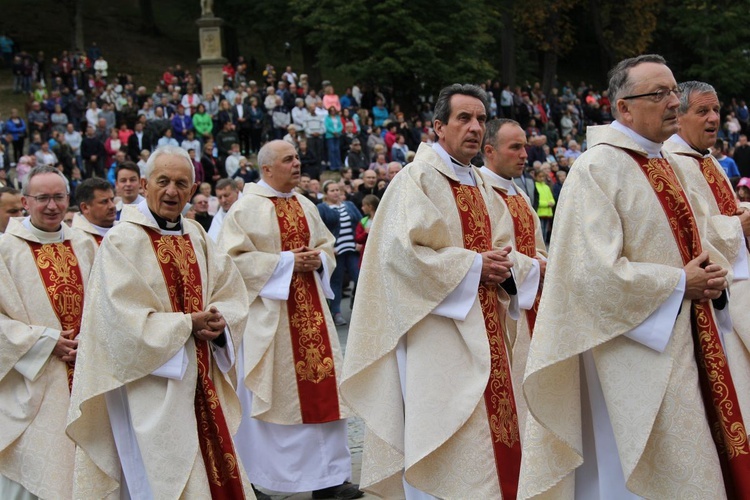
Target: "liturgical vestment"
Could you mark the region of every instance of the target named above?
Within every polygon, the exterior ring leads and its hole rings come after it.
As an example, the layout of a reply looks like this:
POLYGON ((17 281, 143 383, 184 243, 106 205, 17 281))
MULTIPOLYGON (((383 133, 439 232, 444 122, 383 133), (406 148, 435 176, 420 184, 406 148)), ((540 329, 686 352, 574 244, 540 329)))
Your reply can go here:
POLYGON ((63 224, 60 232, 50 233, 38 230, 26 219, 10 219, 6 233, 0 239, 0 354, 0 484, 0 496, 7 498, 14 494, 33 495, 47 499, 71 499, 73 488, 74 444, 65 434, 65 421, 70 398, 71 366, 51 354, 62 330, 74 329, 77 334, 83 306, 84 292, 88 293, 88 278, 96 250, 93 240, 63 224))
MULTIPOLYGON (((199 224, 183 218, 176 230, 160 229, 145 200, 137 205, 124 207, 119 224, 110 231, 100 247, 91 277, 92 292, 85 308, 78 359, 81 369, 76 376, 66 432, 77 443, 75 486, 75 498, 211 498, 217 485, 238 484, 243 488, 243 470, 232 449, 231 436, 240 421, 240 406, 230 382, 230 372, 246 321, 247 305, 240 275, 228 257, 216 249, 199 224), (195 339, 189 312, 207 310, 214 305, 227 321, 223 346, 195 339), (181 303, 181 298, 197 307, 181 303), (212 429, 218 433, 219 446, 212 429)), ((255 498, 250 486, 245 480, 244 497, 255 498)))
POLYGON ((372 226, 364 255, 350 330, 341 391, 348 405, 363 419, 366 426, 361 483, 363 488, 386 498, 423 498, 427 495, 443 498, 502 498, 498 470, 512 470, 518 463, 495 461, 494 441, 520 452, 517 417, 513 407, 507 361, 507 337, 500 341, 504 331, 490 340, 481 302, 494 292, 503 302, 498 308, 501 322, 510 298, 498 286, 480 284, 482 258, 478 251, 465 247, 468 225, 480 230, 486 220, 491 227, 486 250, 510 245, 509 235, 497 231, 502 208, 486 195, 482 179, 471 166, 459 166, 440 145, 421 145, 413 162, 395 176, 384 196, 372 226), (488 412, 484 393, 502 387, 503 396, 493 399, 506 404, 501 411, 488 412), (470 193, 477 188, 478 199, 456 193, 470 193), (502 437, 493 433, 501 428, 506 432, 502 437))
POLYGON ((92 223, 81 213, 76 213, 73 218, 73 221, 71 227, 80 231, 81 231, 87 235, 98 245, 100 245, 103 238, 111 228, 106 228, 99 226, 97 226, 92 223))
MULTIPOLYGON (((683 259, 666 213, 649 179, 655 179, 636 161, 662 166, 662 144, 649 141, 617 122, 612 125, 588 128, 589 149, 576 162, 567 179, 557 209, 543 293, 529 354, 523 388, 530 412, 524 436, 519 498, 726 498, 719 458, 706 414, 691 330, 691 301, 683 299, 686 281, 683 259)), ((660 167, 653 171, 671 183, 663 191, 687 199, 674 175, 660 167)), ((721 261, 721 255, 705 241, 698 241, 714 261, 721 261)), ((682 200, 683 213, 690 213, 689 204, 682 200)), ((686 234, 698 235, 685 225, 686 234)), ((750 389, 739 385, 736 392, 750 389)))
POLYGON ((325 299, 334 297, 328 282, 336 262, 333 253, 334 238, 323 223, 313 203, 295 192, 281 193, 263 181, 246 185, 241 197, 224 218, 219 243, 232 258, 244 279, 249 300, 249 320, 238 361, 238 393, 243 405, 243 420, 235 439, 251 482, 276 491, 292 492, 309 491, 338 485, 351 478, 351 460, 347 442, 346 409, 341 403, 338 387, 343 362, 337 331, 325 299), (303 246, 321 251, 322 268, 318 271, 295 273, 292 250, 303 246))

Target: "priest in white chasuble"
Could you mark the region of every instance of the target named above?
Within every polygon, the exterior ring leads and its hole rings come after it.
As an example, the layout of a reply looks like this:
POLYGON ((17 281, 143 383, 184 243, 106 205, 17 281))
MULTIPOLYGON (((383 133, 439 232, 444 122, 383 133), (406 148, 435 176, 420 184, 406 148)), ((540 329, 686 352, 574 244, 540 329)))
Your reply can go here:
POLYGON ((610 73, 609 91, 616 119, 611 125, 588 128, 588 150, 578 158, 568 177, 558 205, 541 302, 528 357, 523 389, 529 409, 524 437, 519 494, 520 498, 722 498, 747 495, 749 453, 746 430, 716 323, 713 304, 721 308, 728 270, 712 262, 722 258, 699 232, 700 222, 662 147, 664 142, 676 131, 680 89, 661 55, 645 55, 620 62, 610 73))
POLYGON ((729 307, 716 311, 731 372, 736 385, 742 382, 749 389, 737 391, 743 415, 750 415, 750 309, 750 295, 748 237, 750 233, 750 205, 742 207, 736 197, 729 178, 710 150, 715 145, 720 124, 720 104, 714 88, 705 82, 690 81, 680 84, 682 92, 678 114, 679 131, 665 143, 665 149, 671 153, 674 160, 675 172, 684 186, 689 186, 698 198, 697 202, 705 204, 709 231, 707 237, 714 247, 721 250, 733 270, 733 280, 729 290, 729 307))
MULTIPOLYGON (((480 169, 489 195, 502 204, 507 220, 503 219, 502 224, 511 226, 507 229, 498 226, 498 230, 510 232, 516 257, 513 272, 517 287, 518 315, 509 314, 507 322, 508 334, 512 348, 512 372, 514 385, 520 394, 529 346, 538 309, 546 263, 547 250, 542 235, 540 221, 527 195, 517 188, 512 179, 522 175, 528 155, 526 151, 526 134, 517 122, 509 119, 499 119, 488 122, 485 133, 483 146, 484 166, 480 169)), ((525 428, 526 406, 523 396, 516 399, 521 437, 525 428)))
POLYGON ((93 241, 62 223, 69 201, 66 179, 53 167, 38 167, 31 170, 24 187, 22 203, 30 216, 10 220, 6 231, 0 238, 0 374, 0 498, 27 499, 67 499, 73 496, 74 444, 65 434, 65 425, 76 358, 84 295, 88 293, 88 279, 96 249, 93 241))
POLYGON ((73 219, 72 227, 85 233, 99 245, 106 234, 114 225, 117 213, 114 198, 114 192, 109 182, 102 178, 92 177, 82 182, 76 189, 76 198, 80 211, 73 219))
POLYGON ((342 359, 336 328, 325 300, 334 298, 328 281, 335 265, 333 250, 334 238, 324 224, 314 204, 296 192, 300 171, 300 162, 294 147, 285 141, 270 141, 259 152, 258 159, 262 172, 262 181, 246 185, 242 198, 234 204, 224 220, 219 242, 235 262, 244 280, 250 304, 248 323, 238 364, 238 391, 243 407, 243 420, 235 440, 252 483, 275 491, 290 492, 313 491, 313 498, 358 498, 364 494, 351 482, 351 458, 347 443, 347 410, 342 404, 338 389, 342 359))
POLYGON ((202 228, 180 214, 195 189, 193 166, 185 150, 167 146, 157 149, 149 159, 143 181, 147 196, 140 204, 124 207, 119 224, 109 232, 99 249, 90 280, 92 292, 85 305, 79 354, 81 369, 75 379, 66 432, 77 445, 74 497, 79 498, 255 498, 230 439, 240 420, 240 406, 229 379, 247 316, 247 304, 241 277, 228 256, 217 250, 202 228))
POLYGON ((440 141, 432 146, 421 144, 414 160, 393 178, 382 200, 368 237, 350 329, 341 392, 347 403, 363 419, 366 426, 362 473, 363 488, 386 498, 515 498, 520 462, 520 437, 515 401, 518 396, 511 384, 508 341, 503 326, 509 297, 500 284, 515 294, 515 285, 511 277, 510 236, 499 232, 500 205, 487 196, 482 178, 469 162, 480 150, 489 110, 485 92, 475 85, 454 84, 442 90, 435 105, 435 129, 440 141))

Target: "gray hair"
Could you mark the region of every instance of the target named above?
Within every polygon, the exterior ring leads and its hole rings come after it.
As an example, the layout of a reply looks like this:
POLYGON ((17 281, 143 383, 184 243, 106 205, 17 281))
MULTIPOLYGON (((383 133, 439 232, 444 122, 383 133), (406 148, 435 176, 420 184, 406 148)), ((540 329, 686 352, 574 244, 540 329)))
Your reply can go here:
POLYGON ((625 59, 619 62, 615 67, 611 69, 608 75, 609 81, 609 86, 608 91, 612 105, 611 110, 614 117, 618 118, 617 102, 623 95, 627 95, 632 89, 634 82, 630 81, 629 76, 630 69, 643 63, 654 63, 666 65, 666 60, 661 56, 657 54, 646 54, 631 58, 625 59))
POLYGON ((484 137, 483 146, 487 144, 491 145, 494 149, 498 147, 498 141, 497 134, 504 125, 511 124, 520 127, 520 124, 515 120, 504 118, 500 118, 498 119, 494 119, 487 122, 484 137))
POLYGON ((685 114, 689 109, 690 96, 695 93, 698 94, 704 94, 708 93, 712 94, 716 94, 715 88, 711 85, 707 83, 698 81, 687 81, 679 85, 682 93, 679 99, 680 105, 677 112, 681 115, 685 114))
POLYGON ((231 187, 233 191, 238 191, 239 189, 236 183, 233 179, 224 178, 217 181, 215 188, 217 191, 223 189, 227 187, 231 187))
POLYGON ((29 196, 29 188, 32 178, 38 175, 51 173, 59 176, 63 181, 66 187, 66 193, 70 195, 70 190, 69 183, 67 179, 62 172, 55 168, 49 165, 40 165, 42 166, 37 166, 31 169, 22 188, 22 195, 29 196))
POLYGON ((178 146, 164 145, 165 146, 158 147, 149 157, 144 168, 143 177, 147 180, 149 179, 155 167, 155 163, 160 156, 167 155, 173 155, 182 157, 190 167, 191 171, 191 178, 193 183, 195 183, 195 167, 187 151, 178 146))
POLYGON ((281 140, 272 140, 263 145, 259 151, 257 156, 257 160, 258 166, 261 171, 263 166, 272 166, 275 161, 276 161, 278 154, 275 150, 274 146, 280 144, 290 144, 289 142, 281 140))
POLYGON ((479 99, 482 103, 485 109, 485 113, 489 116, 490 112, 490 106, 486 92, 479 86, 471 84, 453 84, 442 89, 436 101, 434 109, 434 120, 440 120, 442 124, 447 124, 451 113, 451 106, 450 102, 453 95, 465 95, 479 99))

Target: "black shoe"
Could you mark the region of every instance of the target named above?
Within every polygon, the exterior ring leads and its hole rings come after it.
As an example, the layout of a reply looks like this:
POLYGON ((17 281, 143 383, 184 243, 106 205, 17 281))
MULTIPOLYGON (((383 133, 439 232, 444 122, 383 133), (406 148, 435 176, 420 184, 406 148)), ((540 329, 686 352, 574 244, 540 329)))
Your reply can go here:
POLYGON ((257 500, 272 500, 271 496, 268 495, 260 491, 253 485, 252 484, 252 488, 257 500))
POLYGON ((353 484, 347 481, 346 481, 340 485, 318 490, 312 491, 312 498, 315 500, 328 499, 347 500, 360 498, 364 496, 364 492, 358 489, 358 484, 353 484))

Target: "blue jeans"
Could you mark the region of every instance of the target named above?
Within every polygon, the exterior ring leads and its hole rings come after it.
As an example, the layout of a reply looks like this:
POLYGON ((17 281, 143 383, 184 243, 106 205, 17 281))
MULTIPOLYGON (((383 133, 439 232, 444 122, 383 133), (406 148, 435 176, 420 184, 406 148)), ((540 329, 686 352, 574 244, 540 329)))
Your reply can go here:
POLYGON ((360 254, 356 251, 349 251, 336 255, 336 267, 331 277, 330 281, 331 287, 334 293, 334 298, 331 302, 330 308, 333 315, 337 314, 341 312, 342 287, 343 284, 344 272, 347 271, 353 283, 352 292, 354 291, 358 279, 360 254))
POLYGON ((336 171, 340 170, 341 166, 341 156, 339 143, 339 139, 337 136, 332 138, 327 138, 326 141, 328 152, 329 169, 336 171))

